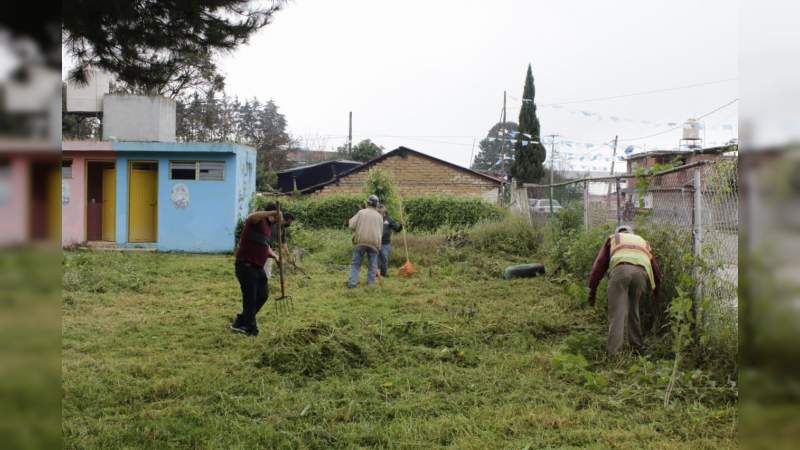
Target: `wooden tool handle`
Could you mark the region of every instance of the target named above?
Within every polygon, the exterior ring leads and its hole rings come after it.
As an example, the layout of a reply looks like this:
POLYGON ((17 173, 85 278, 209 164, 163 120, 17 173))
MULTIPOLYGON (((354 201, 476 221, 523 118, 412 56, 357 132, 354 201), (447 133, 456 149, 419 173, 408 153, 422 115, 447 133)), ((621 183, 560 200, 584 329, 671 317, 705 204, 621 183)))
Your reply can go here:
POLYGON ((276 209, 278 213, 277 224, 277 238, 272 241, 277 242, 278 248, 279 261, 278 262, 280 279, 281 289, 281 297, 285 297, 285 284, 283 266, 284 257, 283 252, 282 238, 283 234, 283 226, 281 218, 282 218, 280 203, 276 201, 276 209))

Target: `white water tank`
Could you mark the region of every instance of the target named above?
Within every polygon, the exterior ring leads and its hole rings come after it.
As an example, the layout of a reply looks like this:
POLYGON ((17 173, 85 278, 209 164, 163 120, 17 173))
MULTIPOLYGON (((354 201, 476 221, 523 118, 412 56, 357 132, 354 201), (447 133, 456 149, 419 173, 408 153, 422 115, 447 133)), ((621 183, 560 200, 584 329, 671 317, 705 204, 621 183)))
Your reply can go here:
POLYGON ((683 140, 699 140, 701 139, 700 135, 701 131, 701 124, 695 119, 688 119, 683 126, 683 140))
POLYGON ((108 94, 103 98, 103 140, 137 141, 144 142, 176 142, 176 103, 173 99, 157 96, 120 95, 108 94))
POLYGON ((66 88, 66 109, 70 112, 102 112, 103 98, 110 90, 110 86, 112 79, 111 75, 105 72, 95 69, 89 71, 87 85, 81 85, 71 81, 68 82, 66 88))

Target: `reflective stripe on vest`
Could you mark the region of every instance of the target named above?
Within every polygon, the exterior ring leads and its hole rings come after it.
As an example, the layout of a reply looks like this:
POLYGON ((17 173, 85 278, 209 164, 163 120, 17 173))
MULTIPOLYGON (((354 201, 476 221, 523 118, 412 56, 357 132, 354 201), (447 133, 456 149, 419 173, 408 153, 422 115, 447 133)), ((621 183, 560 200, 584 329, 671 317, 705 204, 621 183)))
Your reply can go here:
POLYGON ((617 264, 624 263, 637 265, 642 267, 647 271, 651 289, 655 289, 655 282, 651 263, 652 253, 648 243, 640 236, 630 233, 616 233, 610 237, 610 255, 609 270, 613 269, 617 264))

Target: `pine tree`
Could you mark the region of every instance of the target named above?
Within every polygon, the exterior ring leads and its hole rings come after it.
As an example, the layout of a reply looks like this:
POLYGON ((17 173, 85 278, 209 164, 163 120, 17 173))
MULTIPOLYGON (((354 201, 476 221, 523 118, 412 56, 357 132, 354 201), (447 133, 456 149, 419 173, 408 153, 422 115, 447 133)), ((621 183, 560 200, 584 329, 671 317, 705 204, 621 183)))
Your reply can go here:
POLYGON ((70 79, 82 82, 87 81, 88 69, 95 67, 114 74, 118 81, 129 92, 165 95, 174 98, 192 90, 210 88, 221 91, 225 79, 218 71, 214 58, 215 53, 229 52, 246 43, 253 34, 269 23, 286 2, 282 0, 255 2, 248 0, 205 0, 183 1, 123 0, 86 1, 82 0, 63 0, 62 5, 62 47, 74 57, 74 65, 70 72, 70 79))
POLYGON ((511 176, 521 182, 536 183, 544 176, 544 169, 543 165, 546 155, 545 147, 541 144, 539 119, 536 114, 534 78, 533 78, 531 65, 529 63, 523 93, 523 101, 519 116, 519 133, 515 146, 515 156, 510 171, 511 176))
POLYGON ((504 145, 502 140, 503 134, 499 131, 503 128, 507 132, 516 132, 518 129, 518 124, 514 122, 497 122, 489 131, 486 138, 482 139, 479 144, 479 151, 472 165, 472 169, 477 170, 482 170, 500 174, 502 168, 502 164, 500 152, 502 147, 506 157, 510 156, 512 141, 508 140, 504 145))

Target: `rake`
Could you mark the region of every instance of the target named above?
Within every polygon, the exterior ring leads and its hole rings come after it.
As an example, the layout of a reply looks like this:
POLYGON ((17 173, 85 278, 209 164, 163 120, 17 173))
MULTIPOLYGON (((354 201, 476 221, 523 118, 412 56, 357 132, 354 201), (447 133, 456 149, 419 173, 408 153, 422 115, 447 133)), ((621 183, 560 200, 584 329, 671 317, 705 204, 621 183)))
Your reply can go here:
POLYGON ((405 264, 397 271, 399 275, 407 278, 412 276, 418 271, 411 262, 409 258, 409 255, 407 243, 407 236, 406 229, 407 227, 404 218, 404 204, 401 199, 401 206, 400 210, 401 218, 401 222, 403 225, 403 238, 404 246, 405 250, 406 260, 405 264))
MULTIPOLYGON (((280 278, 281 290, 281 296, 275 299, 274 303, 275 303, 276 312, 288 313, 294 310, 292 297, 286 295, 284 272, 284 260, 282 240, 283 236, 283 225, 281 220, 278 220, 278 224, 277 228, 278 236, 277 236, 279 259, 278 265, 280 278)), ((276 208, 279 217, 282 217, 280 203, 276 201, 276 208)))

